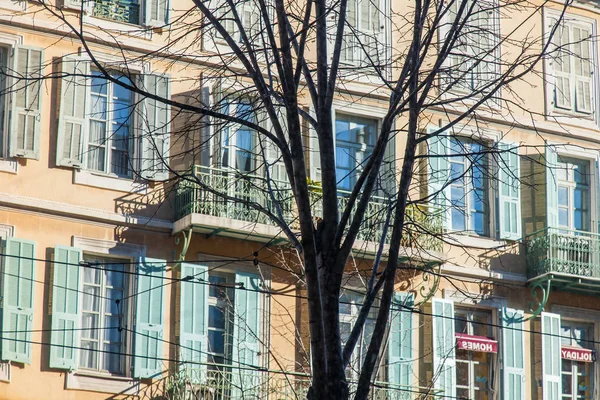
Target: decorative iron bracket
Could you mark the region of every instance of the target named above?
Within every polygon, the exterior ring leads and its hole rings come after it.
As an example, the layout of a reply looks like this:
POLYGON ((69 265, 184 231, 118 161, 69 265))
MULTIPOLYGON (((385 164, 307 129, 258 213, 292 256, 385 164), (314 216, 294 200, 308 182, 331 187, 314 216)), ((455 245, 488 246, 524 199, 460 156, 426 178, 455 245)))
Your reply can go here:
POLYGON ((534 282, 531 288, 531 293, 534 300, 530 302, 530 310, 532 315, 524 320, 529 320, 537 318, 544 310, 550 295, 551 289, 551 284, 552 278, 548 276, 545 281, 538 281, 534 282), (539 297, 541 293, 541 300, 539 297), (546 285, 544 288, 544 283, 546 285))
MULTIPOLYGON (((181 266, 181 264, 185 259, 191 240, 192 236, 193 228, 190 228, 187 235, 185 231, 180 231, 183 238, 183 246, 180 254, 173 267, 172 266, 172 271, 178 270, 181 266)), ((181 242, 181 238, 176 236, 175 243, 178 246, 181 242)))

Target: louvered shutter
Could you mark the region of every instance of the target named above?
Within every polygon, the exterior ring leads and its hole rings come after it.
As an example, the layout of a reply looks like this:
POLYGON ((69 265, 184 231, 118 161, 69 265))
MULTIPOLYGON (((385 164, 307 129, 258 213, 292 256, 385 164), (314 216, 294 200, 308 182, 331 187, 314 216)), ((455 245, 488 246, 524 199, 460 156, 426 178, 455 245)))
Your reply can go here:
POLYGON ((83 167, 83 144, 87 134, 88 125, 87 116, 87 107, 90 87, 87 83, 90 72, 90 62, 76 57, 64 57, 61 63, 61 68, 63 76, 61 80, 59 115, 57 138, 57 146, 56 161, 57 165, 71 167, 83 167))
POLYGON ((344 27, 343 40, 343 44, 340 55, 340 61, 344 63, 352 64, 356 62, 356 51, 357 45, 354 30, 358 29, 357 12, 357 4, 359 0, 347 0, 346 21, 346 26, 344 27))
POLYGON ((573 27, 573 54, 575 81, 575 103, 576 111, 586 113, 592 113, 594 107, 592 98, 593 88, 593 80, 591 64, 590 48, 591 44, 589 39, 590 35, 589 30, 577 27, 573 27))
POLYGON ((168 23, 168 18, 169 0, 145 0, 145 23, 147 26, 158 27, 162 27, 168 23))
POLYGON ((503 399, 520 400, 526 400, 525 393, 526 382, 524 362, 524 337, 523 333, 524 329, 524 315, 523 311, 503 308, 501 312, 502 322, 502 339, 503 389, 503 399))
POLYGON ((204 284, 208 281, 208 267, 201 265, 182 263, 181 268, 180 327, 180 360, 184 365, 185 370, 189 379, 196 383, 204 382, 208 352, 208 285, 204 284))
POLYGON ((259 371, 253 371, 252 367, 261 367, 261 345, 260 341, 262 337, 261 315, 267 315, 261 307, 261 279, 259 275, 249 273, 237 272, 236 277, 236 283, 242 286, 235 291, 234 298, 234 323, 232 353, 233 365, 241 368, 233 368, 232 379, 232 398, 239 399, 252 399, 259 398, 259 392, 261 384, 261 375, 259 371))
MULTIPOLYGON (((411 388, 415 377, 413 370, 414 361, 413 340, 413 316, 414 298, 412 294, 408 293, 395 293, 393 300, 390 318, 390 328, 388 346, 388 379, 389 383, 408 389, 411 388)), ((408 400, 412 398, 412 393, 408 390, 399 392, 398 400, 408 400)))
POLYGON ((309 156, 310 164, 310 176, 311 180, 317 182, 321 182, 322 178, 321 173, 321 168, 320 149, 319 144, 318 133, 310 126, 309 131, 310 158, 309 156))
POLYGON ((556 151, 546 143, 545 155, 546 169, 546 205, 547 227, 558 227, 558 190, 557 179, 558 157, 556 151))
POLYGON ((386 195, 394 196, 396 189, 396 136, 394 135, 389 139, 385 150, 384 157, 384 162, 381 168, 382 186, 386 192, 386 195))
POLYGON ((40 131, 41 86, 43 50, 21 46, 17 46, 14 50, 14 59, 13 74, 16 78, 14 80, 14 88, 11 92, 10 101, 10 132, 9 153, 11 157, 17 157, 39 159, 40 131))
MULTIPOLYGON (((141 137, 140 174, 144 179, 153 180, 167 180, 169 176, 170 124, 170 107, 162 101, 146 97, 142 100, 141 137)), ((170 99, 170 78, 165 75, 157 75, 147 74, 143 77, 144 83, 144 87, 149 94, 157 96, 161 99, 170 99)))
POLYGON ((51 343, 49 363, 50 367, 67 370, 77 370, 77 349, 80 335, 79 294, 81 290, 79 269, 79 264, 82 259, 82 251, 76 248, 60 246, 56 246, 54 251, 52 291, 51 343))
POLYGON ((164 332, 163 307, 165 303, 164 292, 164 279, 166 267, 165 260, 146 258, 140 262, 137 272, 136 309, 136 319, 134 339, 134 361, 133 374, 135 378, 157 378, 161 376, 163 362, 164 332))
MULTIPOLYGON (((449 180, 449 164, 447 155, 449 151, 449 139, 444 131, 436 136, 428 139, 428 175, 427 173, 429 202, 434 208, 434 212, 442 216, 443 220, 443 224, 447 229, 450 225, 450 205, 448 193, 449 188, 448 184, 449 180)), ((428 133, 436 132, 437 128, 429 128, 428 133)))
POLYGON ((33 313, 35 269, 35 243, 30 241, 12 238, 8 238, 5 242, 4 250, 5 256, 3 265, 2 306, 2 360, 31 364, 31 332, 33 328, 33 313))
POLYGON ((503 239, 517 240, 521 238, 521 213, 520 190, 520 158, 518 154, 518 144, 502 142, 498 143, 499 157, 499 172, 498 176, 499 190, 499 218, 500 238, 503 239))
POLYGON ((456 373, 455 344, 454 306, 452 300, 433 298, 432 304, 433 351, 434 388, 439 391, 443 400, 452 400, 456 398, 456 386, 455 379, 456 373))
MULTIPOLYGON (((568 48, 570 41, 570 31, 568 27, 563 24, 561 24, 555 33, 552 39, 555 55, 551 63, 553 68, 555 85, 554 90, 554 103, 556 107, 567 109, 572 109, 571 67, 571 56, 568 48)), ((556 24, 557 20, 552 20, 552 25, 556 24)))
POLYGON ((541 316, 542 320, 542 363, 543 385, 543 400, 560 400, 562 392, 561 367, 561 360, 560 329, 561 328, 560 315, 556 314, 542 312, 541 316))

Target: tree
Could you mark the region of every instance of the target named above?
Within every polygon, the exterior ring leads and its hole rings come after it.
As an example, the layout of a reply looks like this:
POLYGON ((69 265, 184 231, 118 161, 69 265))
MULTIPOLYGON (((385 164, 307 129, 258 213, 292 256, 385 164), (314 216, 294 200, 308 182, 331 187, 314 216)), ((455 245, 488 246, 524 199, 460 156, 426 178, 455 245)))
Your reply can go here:
MULTIPOLYGON (((483 179, 498 180, 498 176, 480 165, 484 156, 505 164, 520 147, 495 144, 472 146, 455 141, 466 125, 477 126, 493 118, 508 121, 515 113, 532 114, 520 100, 519 89, 531 76, 541 76, 540 61, 557 49, 549 46, 557 24, 544 39, 533 21, 547 3, 535 4, 525 0, 474 1, 470 0, 417 0, 394 5, 373 0, 309 0, 303 3, 280 0, 197 0, 186 10, 174 10, 169 24, 161 23, 160 12, 149 28, 140 28, 138 35, 161 29, 169 40, 150 54, 136 54, 127 43, 136 32, 117 31, 101 33, 82 23, 79 14, 45 1, 31 13, 60 22, 65 37, 80 43, 98 78, 142 96, 143 111, 129 103, 124 106, 149 128, 143 140, 139 169, 133 171, 143 178, 171 183, 186 180, 225 202, 240 204, 259 221, 275 222, 301 259, 308 301, 312 384, 308 398, 349 398, 350 391, 345 372, 374 301, 379 301, 376 324, 354 393, 356 399, 367 398, 385 336, 399 270, 410 268, 399 261, 403 245, 418 235, 431 235, 448 245, 458 246, 434 228, 436 219, 445 218, 445 188, 477 169, 483 179), (344 344, 340 332, 339 299, 349 258, 359 239, 368 238, 368 230, 375 225, 386 233, 376 238, 378 246, 359 317, 344 344), (383 111, 375 132, 356 131, 363 149, 336 153, 334 103, 341 99, 351 104, 375 102, 383 111), (195 73, 177 79, 188 84, 191 90, 170 96, 163 77, 140 83, 129 67, 151 61, 155 72, 184 65, 195 73), (221 186, 205 180, 198 170, 188 168, 195 162, 210 159, 230 171, 220 174, 221 186), (466 169, 459 174, 437 160, 449 151, 468 160, 466 169), (118 61, 112 65, 105 63, 96 47, 110 45, 118 61), (373 197, 383 198, 377 215, 368 211, 373 197), (168 107, 171 115, 164 120, 155 116, 168 107), (218 152, 210 153, 209 142, 218 143, 218 152), (347 157, 349 169, 335 162, 347 157), (164 157, 164 148, 170 148, 170 158, 164 157), (500 20, 511 22, 499 30, 500 20), (429 167, 434 175, 422 176, 429 167), (117 66, 121 74, 110 73, 117 66)), ((71 67, 51 72, 46 78, 63 80, 66 90, 91 73, 72 60, 71 67)), ((38 78, 24 77, 15 71, 6 73, 25 85, 39 84, 38 78)), ((505 177, 518 187, 520 176, 505 177)), ((480 138, 478 129, 469 134, 476 143, 480 138)), ((79 12, 91 12, 83 0, 79 12)), ((124 159, 122 169, 132 160, 124 159)))

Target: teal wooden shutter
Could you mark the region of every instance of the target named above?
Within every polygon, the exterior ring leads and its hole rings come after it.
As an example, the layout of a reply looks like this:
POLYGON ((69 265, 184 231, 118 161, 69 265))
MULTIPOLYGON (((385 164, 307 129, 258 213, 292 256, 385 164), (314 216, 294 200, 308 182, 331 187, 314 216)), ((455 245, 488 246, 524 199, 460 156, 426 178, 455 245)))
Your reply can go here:
POLYGON ((517 144, 503 142, 498 144, 499 156, 499 172, 498 176, 499 188, 499 222, 500 238, 503 239, 517 240, 521 238, 521 213, 520 190, 520 161, 517 144))
POLYGON ((12 238, 8 238, 5 243, 4 253, 6 254, 4 261, 3 284, 2 347, 2 359, 22 363, 31 364, 31 331, 33 327, 33 314, 35 267, 35 246, 34 242, 12 238))
POLYGON ((412 294, 408 293, 395 293, 393 300, 390 318, 390 329, 388 345, 388 379, 389 383, 400 386, 407 390, 399 392, 398 400, 408 400, 412 398, 411 390, 414 379, 413 366, 414 362, 413 349, 413 314, 411 310, 414 306, 414 298, 412 294))
POLYGON ((562 361, 561 356, 560 333, 561 322, 560 321, 560 315, 544 312, 541 314, 542 322, 542 364, 543 386, 543 400, 560 400, 562 393, 561 366, 562 361))
POLYGON ((208 274, 206 266, 182 263, 181 268, 180 317, 180 361, 184 363, 189 362, 194 364, 184 366, 189 378, 198 383, 205 379, 205 374, 208 350, 208 285, 204 284, 208 281, 208 274))
POLYGON ((546 203, 547 227, 558 227, 558 192, 557 177, 558 157, 556 151, 547 144, 546 145, 545 155, 546 167, 546 203))
POLYGON ((433 340, 433 360, 434 388, 440 392, 441 399, 448 400, 452 400, 456 398, 455 374, 456 374, 455 349, 455 341, 454 308, 452 300, 440 299, 434 298, 432 301, 432 318, 433 340))
POLYGON ((78 346, 80 333, 79 297, 80 287, 80 268, 79 264, 82 259, 82 251, 76 248, 60 246, 56 246, 54 252, 52 291, 51 343, 49 364, 51 368, 56 368, 74 371, 77 367, 77 352, 74 348, 78 346))
MULTIPOLYGON (((449 164, 447 155, 449 150, 449 141, 447 136, 443 132, 437 136, 433 137, 428 140, 428 150, 429 150, 427 179, 428 183, 428 194, 430 203, 434 206, 436 215, 438 213, 443 217, 443 227, 450 228, 450 205, 449 196, 447 195, 449 178, 449 164)), ((438 129, 433 127, 428 129, 429 133, 435 132, 438 129)))
POLYGON ((503 382, 503 398, 514 400, 525 400, 525 380, 524 357, 524 344, 523 325, 524 315, 523 311, 503 308, 501 312, 502 322, 502 344, 503 382))
MULTIPOLYGON (((166 180, 169 176, 168 164, 169 160, 170 136, 170 107, 163 102, 146 97, 142 100, 143 113, 143 118, 141 118, 141 141, 140 174, 143 178, 151 180, 166 180)), ((143 76, 145 90, 149 93, 163 99, 170 99, 170 80, 168 76, 164 75, 155 75, 147 74, 143 76)))
POLYGON ((14 90, 11 92, 9 153, 11 157, 17 157, 39 159, 40 143, 41 80, 42 72, 43 50, 21 46, 17 46, 14 50, 14 62, 13 73, 16 77, 14 90))
POLYGON ((59 117, 57 135, 57 143, 56 164, 61 166, 74 167, 83 167, 83 145, 88 128, 87 113, 90 86, 86 84, 87 78, 90 74, 90 62, 77 57, 64 57, 61 63, 62 74, 60 96, 59 117))
POLYGON ((163 260, 146 258, 138 265, 136 300, 137 304, 136 311, 136 322, 134 340, 134 378, 160 378, 162 370, 164 321, 163 320, 164 292, 164 279, 167 261, 163 260))
POLYGON ((261 305, 261 277, 255 274, 239 272, 236 275, 236 282, 244 287, 235 290, 234 298, 234 321, 232 357, 233 361, 232 378, 232 398, 239 399, 254 399, 259 397, 260 381, 261 375, 259 371, 252 371, 252 367, 261 367, 261 347, 260 338, 262 338, 261 316, 263 312, 261 305))

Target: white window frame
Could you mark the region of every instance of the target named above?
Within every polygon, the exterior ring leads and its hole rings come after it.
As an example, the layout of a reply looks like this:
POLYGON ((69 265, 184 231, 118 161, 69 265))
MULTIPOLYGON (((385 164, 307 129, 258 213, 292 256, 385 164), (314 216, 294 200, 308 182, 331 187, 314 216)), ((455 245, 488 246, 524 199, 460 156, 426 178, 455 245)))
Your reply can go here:
MULTIPOLYGON (((569 167, 575 163, 582 164, 586 164, 588 175, 588 183, 585 185, 587 190, 587 195, 585 200, 588 202, 588 218, 584 223, 588 225, 586 231, 591 232, 592 227, 591 204, 592 204, 591 193, 592 181, 594 176, 593 172, 594 168, 590 161, 584 158, 562 157, 559 156, 558 164, 565 164, 569 167)), ((557 175, 557 186, 560 191, 561 186, 568 189, 568 203, 567 207, 568 215, 568 227, 559 227, 562 228, 572 230, 579 230, 574 227, 574 213, 575 209, 574 204, 574 195, 575 189, 580 186, 573 179, 561 180, 557 175)), ((569 169, 566 173, 573 174, 573 170, 569 169)), ((563 207, 557 202, 559 210, 563 207)))
MULTIPOLYGON (((124 374, 114 374, 105 369, 85 368, 80 365, 80 353, 83 347, 80 339, 80 343, 78 343, 78 371, 87 374, 124 378, 131 376, 131 357, 123 356, 121 362, 121 367, 124 374)), ((122 261, 124 265, 125 270, 130 272, 134 270, 132 267, 136 261, 132 258, 101 254, 83 251, 83 261, 87 261, 86 257, 99 258, 102 262, 115 261, 122 261)), ((134 283, 133 275, 125 272, 123 278, 123 298, 133 295, 134 283)), ((128 326, 133 326, 135 309, 132 309, 132 304, 125 304, 131 302, 127 302, 121 305, 124 309, 122 310, 125 317, 123 320, 123 325, 128 326)), ((122 333, 122 351, 125 355, 132 353, 133 338, 131 334, 126 331, 122 333)), ((103 358, 104 331, 100 329, 98 337, 98 357, 103 358)), ((99 319, 103 320, 106 313, 105 307, 106 299, 102 297, 100 301, 100 306, 99 319)), ((106 285, 102 277, 100 285, 100 297, 104 296, 106 285)), ((83 304, 84 293, 79 293, 79 304, 83 304)), ((83 286, 83 274, 80 274, 81 285, 83 286)), ((83 308, 79 312, 79 318, 82 318, 83 308)), ((99 320, 100 326, 104 326, 104 322, 99 320)), ((97 267, 92 264, 92 268, 99 268, 97 267)), ((104 365, 104 360, 100 363, 104 365)))
MULTIPOLYGON (((242 172, 257 175, 256 170, 257 154, 256 149, 258 138, 256 131, 248 127, 242 127, 242 125, 235 123, 228 123, 220 128, 219 133, 219 151, 217 164, 219 168, 242 172), (239 170, 237 167, 237 155, 238 151, 243 152, 236 144, 239 130, 246 130, 250 131, 251 137, 251 153, 252 157, 250 171, 239 170), (228 149, 227 166, 223 166, 223 150, 228 149), (225 135, 227 131, 229 145, 225 146, 223 140, 225 135)), ((237 99, 233 102, 225 97, 222 101, 222 106, 227 105, 228 109, 227 114, 230 116, 237 116, 238 107, 248 103, 252 110, 252 105, 251 101, 246 102, 245 99, 237 99)), ((259 119, 254 111, 249 117, 259 119)))
MULTIPOLYGON (((106 94, 101 96, 106 97, 106 108, 105 112, 106 116, 105 125, 105 142, 95 147, 103 147, 105 151, 104 160, 104 171, 91 169, 89 164, 90 146, 90 141, 89 141, 91 121, 95 119, 91 115, 92 112, 90 104, 87 110, 86 123, 88 124, 87 135, 83 138, 84 169, 92 173, 120 179, 133 180, 135 174, 135 170, 140 168, 136 160, 139 153, 139 137, 136 133, 139 120, 135 111, 133 111, 136 106, 138 95, 134 92, 130 92, 131 96, 131 109, 129 118, 129 141, 128 146, 129 162, 127 166, 129 174, 124 177, 110 171, 115 160, 112 160, 113 140, 113 126, 115 123, 113 116, 113 109, 115 104, 114 91, 114 87, 116 84, 103 77, 99 78, 106 80, 106 94)), ((137 75, 130 76, 131 80, 141 80, 141 75, 137 75)), ((90 89, 89 96, 86 100, 91 104, 93 94, 90 89)), ((91 84, 92 78, 88 78, 87 83, 91 84)), ((112 70, 110 74, 120 72, 112 70)))
MULTIPOLYGON (((207 297, 208 307, 208 312, 210 315, 210 307, 213 306, 217 307, 226 302, 230 302, 224 306, 231 308, 224 311, 225 324, 224 333, 224 352, 222 356, 224 360, 223 365, 231 365, 232 355, 232 342, 234 327, 234 313, 233 309, 235 302, 235 276, 230 273, 216 272, 208 271, 208 282, 210 282, 210 277, 215 276, 225 279, 225 284, 229 287, 225 288, 219 287, 216 288, 228 292, 232 292, 233 296, 225 300, 219 299, 210 295, 210 285, 208 288, 209 293, 207 297)), ((213 354, 214 353, 210 348, 210 342, 207 348, 208 355, 210 356, 222 357, 221 356, 213 354)), ((209 324, 207 327, 207 334, 212 329, 209 324)), ((212 363, 209 359, 208 364, 211 365, 212 363)))
MULTIPOLYGON (((574 322, 593 324, 592 332, 594 340, 593 345, 595 353, 599 355, 600 349, 600 342, 596 339, 600 337, 600 311, 575 307, 559 305, 554 305, 552 308, 552 312, 561 315, 561 324, 563 320, 574 322)), ((594 365, 591 378, 592 382, 592 398, 597 397, 600 389, 600 367, 594 365)))
MULTIPOLYGON (((599 125, 600 104, 597 105, 600 91, 598 76, 598 56, 597 43, 592 40, 590 44, 590 55, 592 59, 591 71, 592 87, 591 101, 592 107, 592 113, 579 112, 572 109, 570 110, 558 107, 555 103, 554 62, 551 57, 546 57, 544 61, 544 67, 547 77, 545 85, 546 108, 548 116, 560 122, 564 122, 590 129, 597 129, 599 125)), ((562 24, 576 25, 590 30, 592 38, 596 37, 598 33, 597 25, 596 21, 581 15, 566 13, 563 18, 562 24)), ((544 36, 547 43, 552 27, 552 20, 558 20, 561 16, 560 11, 550 9, 546 7, 543 9, 544 31, 544 36)), ((572 95, 574 96, 575 87, 571 81, 572 89, 572 95)), ((572 97, 572 107, 574 107, 576 97, 572 97)), ((574 69, 571 61, 571 71, 574 69)), ((559 34, 559 29, 555 34, 559 34)))
MULTIPOLYGON (((133 394, 138 393, 139 387, 139 381, 131 377, 132 362, 131 357, 125 357, 125 376, 111 375, 89 370, 76 370, 65 374, 65 388, 70 389, 89 390, 110 393, 116 393, 133 394)), ((145 246, 106 240, 76 236, 72 236, 72 246, 82 250, 82 252, 101 257, 120 258, 134 260, 129 262, 136 262, 145 256, 146 252, 145 246)), ((126 322, 128 326, 134 326, 135 303, 131 303, 129 310, 129 314, 126 322)), ((126 349, 133 349, 132 335, 131 334, 126 337, 127 342, 125 345, 126 349)), ((134 279, 129 279, 129 285, 134 285, 134 279)), ((133 286, 127 289, 132 293, 133 286)))
MULTIPOLYGON (((494 190, 492 183, 488 178, 484 176, 484 188, 487 205, 487 209, 484 215, 484 233, 479 233, 472 229, 472 221, 471 212, 473 209, 470 199, 470 193, 474 190, 473 185, 473 165, 469 165, 466 156, 462 155, 463 160, 462 163, 465 167, 466 173, 463 178, 466 182, 461 186, 465 188, 465 208, 466 213, 465 218, 465 231, 458 231, 459 233, 477 237, 488 238, 492 239, 497 236, 494 232, 494 225, 492 225, 492 204, 497 196, 497 190, 494 190)), ((477 143, 483 146, 490 146, 490 142, 484 139, 473 138, 466 136, 456 136, 448 140, 457 140, 463 142, 477 143)), ((485 155, 484 165, 488 170, 487 172, 493 171, 494 166, 492 163, 494 158, 485 155)), ((450 208, 452 208, 451 188, 455 184, 451 182, 448 186, 448 193, 450 204, 450 208)), ((452 212, 448 213, 450 231, 457 232, 452 227, 452 212)), ((453 158, 456 159, 458 157, 449 157, 448 162, 449 169, 453 158)))
MULTIPOLYGON (((558 157, 564 157, 589 162, 589 169, 592 176, 589 183, 590 199, 590 232, 595 233, 599 233, 600 215, 598 215, 600 198, 595 194, 600 192, 599 183, 600 185, 600 171, 597 167, 597 164, 600 164, 600 151, 596 150, 588 150, 576 145, 567 144, 549 141, 547 144, 556 150, 558 157)), ((551 174, 556 171, 550 170, 551 174)))

